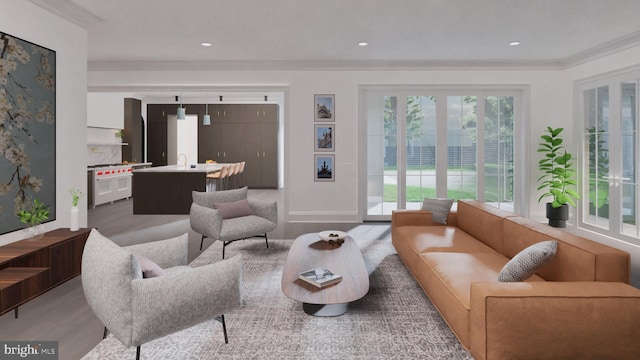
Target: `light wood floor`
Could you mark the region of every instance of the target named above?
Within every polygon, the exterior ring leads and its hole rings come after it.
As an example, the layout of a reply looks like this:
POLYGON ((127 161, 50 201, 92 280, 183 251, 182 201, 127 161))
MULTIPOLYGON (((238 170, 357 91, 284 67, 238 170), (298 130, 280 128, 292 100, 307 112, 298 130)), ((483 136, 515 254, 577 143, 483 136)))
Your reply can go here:
MULTIPOLYGON (((82 289, 80 277, 76 277, 23 305, 19 308, 19 318, 15 320, 13 311, 0 316, 0 339, 7 341, 17 340, 30 341, 59 341, 59 360, 78 360, 99 343, 102 338, 103 326, 87 305, 82 289)), ((132 215, 132 199, 99 206, 88 211, 88 226, 95 228, 121 245, 157 240, 189 232, 189 259, 191 260, 199 254, 200 236, 189 229, 188 215, 132 215)), ((282 223, 268 236, 273 239, 293 239, 304 233, 320 231, 329 228, 346 231, 360 224, 338 223, 333 224, 321 223, 282 223)), ((278 200, 279 211, 282 211, 282 190, 250 190, 248 197, 263 200, 278 200)), ((205 247, 211 245, 211 241, 205 240, 205 247)))

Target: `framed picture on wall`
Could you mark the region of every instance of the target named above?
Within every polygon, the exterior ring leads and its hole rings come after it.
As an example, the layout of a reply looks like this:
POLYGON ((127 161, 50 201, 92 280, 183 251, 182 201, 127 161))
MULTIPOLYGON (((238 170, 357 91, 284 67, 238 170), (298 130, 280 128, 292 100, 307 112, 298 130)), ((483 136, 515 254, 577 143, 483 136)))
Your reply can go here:
POLYGON ((335 173, 334 169, 335 163, 335 155, 315 154, 314 156, 315 170, 314 181, 319 182, 331 182, 335 181, 335 173))
POLYGON ((0 107, 2 111, 0 122, 1 137, 0 146, 0 235, 27 227, 17 215, 21 210, 34 216, 40 206, 36 205, 36 201, 46 208, 49 212, 44 222, 56 220, 56 51, 0 31, 0 54, 4 61, 4 66, 0 65, 0 107))
POLYGON ((314 151, 335 151, 334 132, 334 124, 316 124, 314 127, 315 139, 314 151))
POLYGON ((335 121, 335 94, 315 94, 314 99, 315 121, 335 121))

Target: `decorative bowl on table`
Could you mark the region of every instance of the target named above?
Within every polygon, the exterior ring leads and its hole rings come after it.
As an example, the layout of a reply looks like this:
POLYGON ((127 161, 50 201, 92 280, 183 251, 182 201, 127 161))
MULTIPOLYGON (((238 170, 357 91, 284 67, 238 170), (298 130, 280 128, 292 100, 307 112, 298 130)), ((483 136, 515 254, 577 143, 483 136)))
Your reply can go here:
POLYGON ((344 240, 348 235, 348 234, 342 231, 334 230, 327 230, 319 233, 321 240, 331 243, 336 243, 340 244, 344 242, 344 240))

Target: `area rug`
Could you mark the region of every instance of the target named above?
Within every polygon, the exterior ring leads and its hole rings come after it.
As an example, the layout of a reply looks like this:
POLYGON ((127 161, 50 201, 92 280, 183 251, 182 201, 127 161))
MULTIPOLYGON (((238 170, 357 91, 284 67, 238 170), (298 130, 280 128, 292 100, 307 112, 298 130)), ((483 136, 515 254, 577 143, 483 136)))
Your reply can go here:
MULTIPOLYGON (((473 359, 461 345, 398 257, 388 239, 357 240, 362 250, 370 275, 370 290, 365 297, 351 304, 345 314, 337 317, 315 317, 304 314, 301 303, 289 299, 282 293, 280 284, 283 266, 292 240, 270 240, 268 250, 263 240, 248 240, 234 243, 225 250, 228 257, 241 253, 243 257, 243 307, 225 315, 230 343, 225 344, 221 324, 213 320, 141 345, 141 359, 369 359, 473 359)), ((135 359, 135 347, 126 348, 110 334, 82 359, 88 360, 121 359, 135 359)), ((221 244, 217 241, 192 262, 193 267, 221 260, 221 244)))

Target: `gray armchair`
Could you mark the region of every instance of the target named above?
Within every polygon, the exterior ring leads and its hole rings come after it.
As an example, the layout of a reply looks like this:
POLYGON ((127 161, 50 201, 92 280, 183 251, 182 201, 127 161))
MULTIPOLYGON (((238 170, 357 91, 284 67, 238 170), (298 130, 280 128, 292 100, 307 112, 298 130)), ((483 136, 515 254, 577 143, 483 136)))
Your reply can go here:
POLYGON ((105 326, 105 338, 108 330, 125 345, 137 347, 136 359, 139 359, 141 344, 214 318, 221 321, 226 344, 228 340, 223 314, 240 306, 242 301, 241 285, 242 275, 242 261, 239 255, 228 260, 194 268, 187 265, 187 234, 175 238, 125 247, 118 246, 93 228, 86 243, 82 258, 82 285, 88 304, 105 326), (145 257, 162 268, 163 275, 143 279, 143 271, 136 255, 145 257))
POLYGON ((202 234, 200 249, 201 251, 205 237, 223 241, 222 259, 224 259, 226 246, 235 241, 256 237, 264 237, 268 248, 267 232, 274 230, 277 226, 278 219, 276 202, 263 202, 247 199, 247 186, 239 189, 210 192, 192 192, 193 200, 190 211, 190 226, 196 232, 202 234), (247 201, 249 206, 245 205, 247 201))

